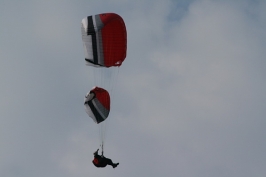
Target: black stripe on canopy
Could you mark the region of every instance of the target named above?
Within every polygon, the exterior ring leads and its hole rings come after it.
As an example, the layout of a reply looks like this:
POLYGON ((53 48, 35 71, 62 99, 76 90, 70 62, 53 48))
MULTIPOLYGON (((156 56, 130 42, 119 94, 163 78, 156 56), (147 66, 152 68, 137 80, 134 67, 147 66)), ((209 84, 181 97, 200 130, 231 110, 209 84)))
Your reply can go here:
POLYGON ((93 56, 94 62, 92 63, 97 64, 98 64, 98 60, 97 47, 97 43, 96 34, 93 22, 93 20, 92 16, 88 16, 87 18, 88 22, 87 33, 89 36, 90 34, 92 38, 92 42, 93 56))
POLYGON ((96 119, 97 123, 99 123, 105 120, 99 113, 96 109, 92 102, 92 101, 93 100, 87 102, 87 103, 92 111, 96 119))

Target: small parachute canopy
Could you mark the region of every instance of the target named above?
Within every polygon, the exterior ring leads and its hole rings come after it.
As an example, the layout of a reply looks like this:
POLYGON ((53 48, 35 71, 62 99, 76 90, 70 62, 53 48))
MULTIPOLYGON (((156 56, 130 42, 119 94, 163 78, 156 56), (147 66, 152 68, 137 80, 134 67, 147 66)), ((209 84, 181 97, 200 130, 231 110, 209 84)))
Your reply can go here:
POLYGON ((88 115, 94 120, 94 122, 98 124, 103 121, 106 120, 109 114, 110 110, 110 98, 109 94, 105 89, 98 87, 94 87, 91 91, 86 94, 84 101, 85 110, 88 115))
POLYGON ((85 60, 87 65, 97 67, 107 67, 120 66, 126 57, 127 43, 127 36, 126 27, 122 17, 114 13, 105 13, 101 14, 85 17, 87 18, 82 19, 81 31, 82 35, 83 44, 85 52, 85 60))

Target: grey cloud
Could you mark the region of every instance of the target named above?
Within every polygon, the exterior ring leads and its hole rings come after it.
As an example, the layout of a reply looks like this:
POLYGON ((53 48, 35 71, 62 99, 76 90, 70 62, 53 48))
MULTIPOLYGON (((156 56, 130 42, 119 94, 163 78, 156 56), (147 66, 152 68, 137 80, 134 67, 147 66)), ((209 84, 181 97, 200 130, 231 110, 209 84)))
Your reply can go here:
POLYGON ((209 0, 189 1, 155 1, 151 3, 140 1, 113 1, 107 2, 102 1, 58 2, 33 2, 15 3, 3 1, 8 11, 1 8, 1 50, 0 78, 1 82, 0 142, 1 146, 0 176, 83 176, 87 175, 102 176, 227 176, 265 176, 264 168, 266 159, 264 155, 265 119, 265 53, 264 49, 265 41, 265 1, 215 1, 209 0), (92 72, 85 64, 80 33, 80 21, 84 16, 112 10, 125 18, 128 32, 128 56, 119 71, 107 132, 106 156, 121 163, 117 169, 97 169, 91 164, 92 154, 99 144, 97 127, 86 114, 83 108, 83 97, 92 86, 92 72))

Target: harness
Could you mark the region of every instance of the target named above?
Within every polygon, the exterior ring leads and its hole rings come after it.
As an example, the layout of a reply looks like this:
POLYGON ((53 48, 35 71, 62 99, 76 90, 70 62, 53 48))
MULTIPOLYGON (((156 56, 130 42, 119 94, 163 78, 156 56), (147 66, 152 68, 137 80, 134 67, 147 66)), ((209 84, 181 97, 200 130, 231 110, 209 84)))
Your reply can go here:
POLYGON ((97 167, 106 167, 107 164, 104 159, 99 159, 95 157, 92 162, 93 162, 93 164, 97 167))

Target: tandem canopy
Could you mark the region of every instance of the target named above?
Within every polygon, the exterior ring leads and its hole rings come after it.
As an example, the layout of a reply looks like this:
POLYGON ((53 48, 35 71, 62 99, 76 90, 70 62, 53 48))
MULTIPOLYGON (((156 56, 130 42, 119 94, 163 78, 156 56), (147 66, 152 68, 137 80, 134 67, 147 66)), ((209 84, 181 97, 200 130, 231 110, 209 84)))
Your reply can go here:
POLYGON ((120 66, 126 57, 127 43, 127 35, 126 28, 125 24, 123 20, 118 14, 112 13, 105 13, 101 14, 86 17, 86 18, 82 19, 81 31, 82 33, 83 46, 85 51, 85 58, 86 64, 91 66, 98 67, 107 67, 120 66))
POLYGON ((106 120, 109 114, 110 110, 110 98, 109 94, 105 89, 98 87, 94 87, 91 91, 86 94, 84 101, 85 110, 88 115, 94 120, 94 122, 98 124, 103 121, 106 120))

